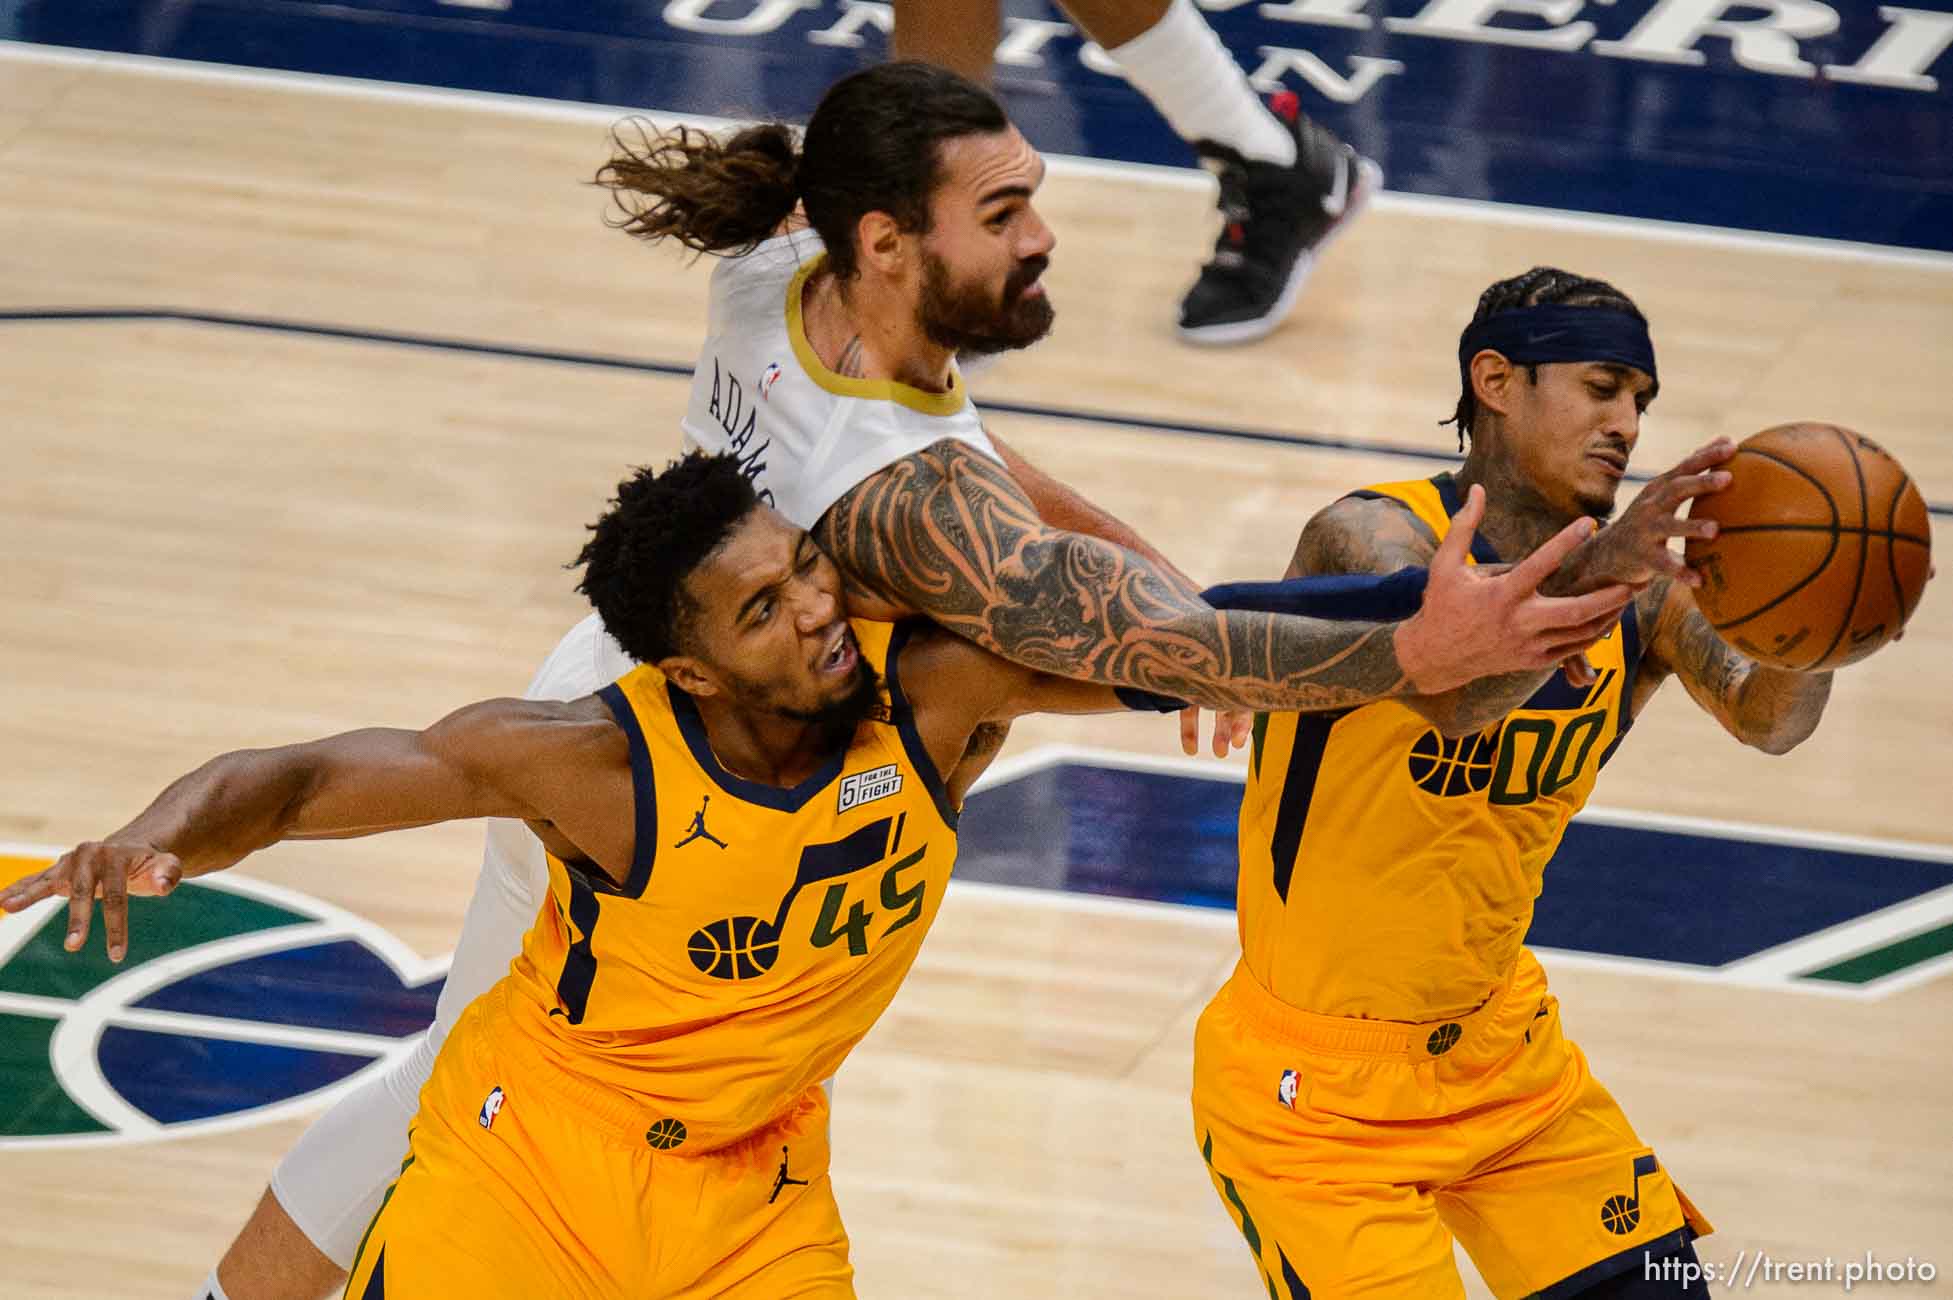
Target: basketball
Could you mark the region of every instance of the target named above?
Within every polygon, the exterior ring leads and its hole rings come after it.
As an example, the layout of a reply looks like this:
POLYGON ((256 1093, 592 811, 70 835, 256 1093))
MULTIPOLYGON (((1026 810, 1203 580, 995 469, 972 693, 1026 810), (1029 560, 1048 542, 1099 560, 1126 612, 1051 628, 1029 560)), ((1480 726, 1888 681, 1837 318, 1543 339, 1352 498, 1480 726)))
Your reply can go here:
POLYGON ((1716 520, 1718 537, 1686 542, 1686 561, 1704 577, 1694 596, 1699 608, 1727 643, 1756 661, 1794 671, 1830 670, 1862 659, 1895 637, 1917 606, 1930 569, 1930 522, 1923 498, 1902 466, 1871 439, 1834 425, 1803 422, 1773 427, 1744 440, 1725 467, 1733 476, 1728 488, 1693 501, 1692 517, 1716 520))

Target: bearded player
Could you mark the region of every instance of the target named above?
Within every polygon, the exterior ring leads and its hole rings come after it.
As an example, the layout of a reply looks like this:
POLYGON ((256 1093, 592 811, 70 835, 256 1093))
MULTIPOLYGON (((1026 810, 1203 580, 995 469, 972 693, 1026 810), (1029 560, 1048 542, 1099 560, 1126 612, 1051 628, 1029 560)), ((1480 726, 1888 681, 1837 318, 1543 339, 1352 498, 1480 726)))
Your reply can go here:
MULTIPOLYGON (((1227 706, 1342 706, 1411 690, 1445 690, 1490 665, 1548 664, 1592 638, 1626 598, 1625 589, 1562 600, 1536 595, 1526 574, 1436 583, 1424 609, 1400 625, 1349 624, 1214 611, 1183 576, 1124 527, 989 437, 955 367, 955 355, 1026 347, 1050 329, 1054 311, 1039 282, 1056 240, 1033 206, 1043 164, 988 93, 942 70, 894 63, 855 74, 831 87, 803 135, 770 123, 721 138, 624 130, 598 179, 618 196, 627 233, 721 255, 683 428, 686 444, 735 456, 763 500, 828 546, 859 610, 920 612, 1001 656, 1036 670, 1227 706)), ((347 1095, 312 1126, 280 1164, 252 1216, 198 1293, 199 1300, 313 1300, 342 1276, 405 1148, 406 1124, 444 1036, 470 1001, 505 972, 543 897, 543 849, 517 822, 496 824, 432 1029, 416 1048, 347 1095)), ((534 699, 578 699, 629 671, 633 663, 593 616, 564 638, 529 688, 534 699)))

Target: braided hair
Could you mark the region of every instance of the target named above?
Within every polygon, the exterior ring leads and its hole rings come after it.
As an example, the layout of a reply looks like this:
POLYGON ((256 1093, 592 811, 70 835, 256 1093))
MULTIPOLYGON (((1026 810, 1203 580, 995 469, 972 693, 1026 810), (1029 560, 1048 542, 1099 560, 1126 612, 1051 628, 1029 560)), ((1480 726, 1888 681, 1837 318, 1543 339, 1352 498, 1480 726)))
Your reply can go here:
MULTIPOLYGON (((1491 285, 1481 294, 1471 325, 1507 311, 1540 305, 1587 306, 1626 313, 1645 323, 1645 316, 1627 295, 1606 281, 1585 277, 1558 268, 1541 266, 1491 285)), ((1456 424, 1460 449, 1462 453, 1478 410, 1475 396, 1468 381, 1464 384, 1452 418, 1439 422, 1456 424)), ((1537 365, 1527 365, 1530 381, 1537 383, 1537 365)))

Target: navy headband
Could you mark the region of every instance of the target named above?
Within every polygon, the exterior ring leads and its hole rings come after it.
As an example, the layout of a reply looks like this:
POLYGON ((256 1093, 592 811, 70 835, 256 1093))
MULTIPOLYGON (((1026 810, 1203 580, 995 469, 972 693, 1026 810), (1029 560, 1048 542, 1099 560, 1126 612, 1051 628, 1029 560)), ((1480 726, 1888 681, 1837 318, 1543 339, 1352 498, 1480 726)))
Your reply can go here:
POLYGON ((1624 311, 1601 306, 1538 305, 1505 311, 1467 326, 1461 335, 1458 352, 1462 386, 1471 392, 1470 361, 1480 351, 1489 349, 1504 355, 1511 363, 1524 365, 1555 362, 1612 363, 1636 368, 1658 383, 1654 350, 1645 322, 1624 311))

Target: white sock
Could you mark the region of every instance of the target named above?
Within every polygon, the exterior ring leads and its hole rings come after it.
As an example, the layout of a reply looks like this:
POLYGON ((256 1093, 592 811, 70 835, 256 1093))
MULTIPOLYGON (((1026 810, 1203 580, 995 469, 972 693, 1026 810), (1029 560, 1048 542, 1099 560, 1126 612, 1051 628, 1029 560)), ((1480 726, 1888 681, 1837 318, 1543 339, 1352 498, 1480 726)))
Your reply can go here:
POLYGON ((217 1272, 214 1266, 209 1276, 197 1293, 195 1300, 230 1300, 218 1279, 217 1272))
POLYGON ((1295 141, 1289 130, 1273 116, 1248 82, 1245 74, 1190 0, 1173 0, 1165 15, 1151 29, 1107 52, 1182 138, 1190 142, 1206 140, 1225 145, 1252 159, 1289 167, 1296 161, 1295 141))

